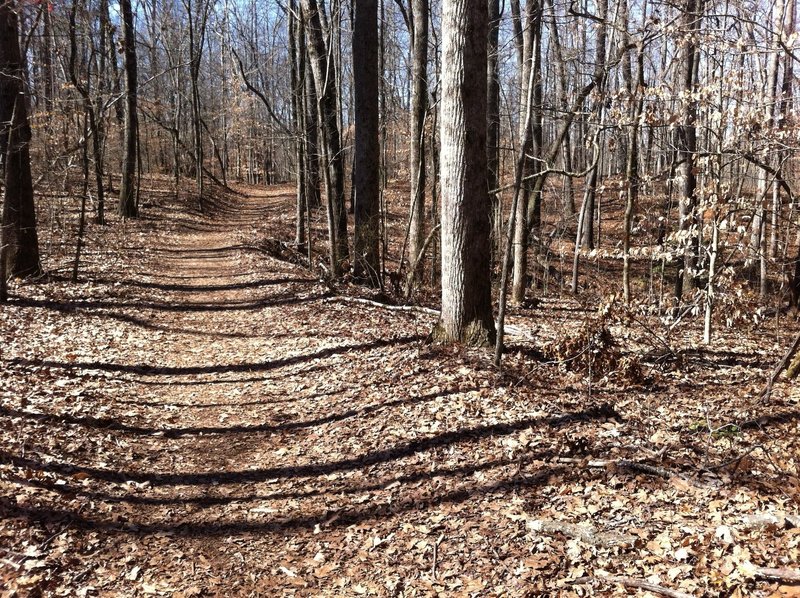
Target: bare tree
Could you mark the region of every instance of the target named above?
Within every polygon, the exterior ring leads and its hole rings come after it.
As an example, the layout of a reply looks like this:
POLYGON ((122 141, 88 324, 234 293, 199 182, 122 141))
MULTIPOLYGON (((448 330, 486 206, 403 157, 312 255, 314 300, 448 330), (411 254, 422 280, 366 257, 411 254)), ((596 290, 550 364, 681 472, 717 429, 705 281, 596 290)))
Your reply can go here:
POLYGON ((682 7, 685 42, 680 68, 678 72, 682 89, 686 97, 683 103, 680 125, 677 130, 676 140, 679 162, 678 178, 681 182, 680 211, 680 220, 679 227, 683 234, 683 263, 675 278, 674 295, 677 301, 681 300, 684 292, 693 288, 698 251, 699 240, 697 236, 697 198, 696 194, 697 182, 697 172, 695 168, 697 147, 697 100, 694 92, 697 86, 698 37, 703 11, 704 0, 685 0, 682 7))
POLYGON ((187 16, 189 44, 189 64, 192 120, 191 118, 195 174, 198 196, 198 205, 202 209, 203 205, 204 183, 204 167, 203 126, 201 110, 200 77, 203 53, 206 41, 206 34, 209 16, 213 3, 209 0, 183 0, 187 16))
POLYGON ((496 254, 501 249, 502 230, 502 213, 499 193, 495 191, 499 186, 501 178, 499 152, 501 140, 500 100, 499 55, 499 36, 501 17, 500 0, 488 0, 489 35, 487 53, 487 164, 488 174, 487 185, 490 192, 490 198, 492 205, 492 223, 493 249, 496 254))
MULTIPOLYGON (((77 43, 78 38, 76 21, 78 6, 78 0, 73 0, 69 18, 69 37, 70 41, 69 64, 69 73, 70 81, 83 99, 84 111, 88 120, 88 132, 91 137, 94 161, 94 170, 97 198, 96 222, 100 224, 105 224, 105 192, 103 184, 103 157, 101 148, 103 135, 101 122, 102 108, 102 100, 100 96, 93 102, 91 84, 91 69, 87 68, 83 79, 79 74, 77 66, 77 56, 78 52, 77 43)), ((101 10, 100 76, 102 76, 105 65, 105 50, 102 46, 105 33, 104 11, 101 10)), ((88 138, 84 137, 84 144, 88 143, 88 138)))
POLYGON ((306 147, 303 137, 305 130, 305 113, 303 95, 303 88, 305 76, 305 50, 301 41, 303 36, 302 21, 299 17, 295 0, 290 0, 289 9, 289 48, 291 64, 292 106, 295 142, 296 170, 296 223, 295 242, 300 249, 306 242, 306 218, 308 202, 306 180, 308 164, 306 153, 306 147))
POLYGON ((0 155, 3 161, 4 179, 4 202, 2 216, 2 254, 0 258, 0 274, 4 285, 7 276, 33 276, 41 273, 29 149, 31 134, 24 90, 24 72, 19 43, 18 19, 13 0, 3 0, 0 4, 0 155))
POLYGON ((375 50, 378 44, 377 0, 354 0, 355 8, 353 39, 353 72, 355 103, 355 125, 354 180, 355 205, 354 272, 356 279, 377 287, 381 283, 379 256, 379 197, 380 191, 379 168, 380 157, 378 111, 378 54, 375 50))
POLYGON ((325 150, 324 159, 326 164, 325 175, 328 203, 329 246, 331 272, 334 277, 339 277, 342 272, 342 267, 349 254, 347 236, 347 219, 344 196, 344 159, 337 113, 338 104, 335 78, 332 71, 333 65, 328 53, 328 45, 324 39, 320 8, 315 0, 302 0, 301 4, 308 38, 307 47, 314 80, 319 117, 325 150))
POLYGON ((123 43, 125 62, 125 77, 126 81, 125 100, 124 153, 120 193, 119 212, 121 216, 126 218, 137 216, 138 211, 136 185, 137 137, 138 125, 137 106, 138 76, 135 34, 132 9, 130 0, 120 0, 120 6, 122 14, 123 43))
POLYGON ((426 185, 425 158, 425 124, 428 89, 427 81, 428 57, 428 29, 429 7, 428 0, 413 0, 411 4, 412 15, 409 21, 412 43, 411 104, 409 168, 410 178, 410 199, 411 203, 409 237, 409 261, 411 265, 408 274, 408 287, 413 287, 417 278, 422 272, 422 251, 425 234, 425 189, 426 185))
POLYGON ((442 30, 443 35, 441 85, 442 89, 441 112, 442 260, 442 310, 435 336, 444 341, 459 341, 471 345, 487 345, 494 342, 496 333, 492 312, 490 266, 490 203, 486 186, 487 176, 486 134, 488 13, 486 0, 445 0, 443 7, 442 30))

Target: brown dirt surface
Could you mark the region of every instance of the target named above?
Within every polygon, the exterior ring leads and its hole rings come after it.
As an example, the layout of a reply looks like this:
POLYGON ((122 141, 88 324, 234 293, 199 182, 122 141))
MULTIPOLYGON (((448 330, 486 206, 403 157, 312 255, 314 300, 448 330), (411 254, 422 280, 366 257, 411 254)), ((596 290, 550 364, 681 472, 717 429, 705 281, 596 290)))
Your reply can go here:
MULTIPOLYGON (((435 316, 337 300, 315 273, 281 258, 270 240, 290 238, 292 189, 279 187, 221 195, 203 213, 156 191, 141 220, 89 228, 87 252, 79 284, 58 277, 69 268, 69 236, 43 224, 50 278, 35 284, 13 284, 11 303, 1 308, 0 437, 0 587, 4 596, 569 596, 646 594, 602 577, 627 577, 698 596, 793 596, 790 584, 758 579, 754 566, 796 569, 800 560, 798 390, 780 380, 766 405, 755 399, 795 331, 771 329, 769 323, 720 331, 714 349, 697 348, 697 327, 665 342, 651 320, 645 325, 612 306, 602 312, 567 297, 550 297, 529 308, 512 310, 508 358, 502 373, 491 366, 491 352, 427 344, 435 316)), ((336 293, 364 293, 344 284, 336 293)))

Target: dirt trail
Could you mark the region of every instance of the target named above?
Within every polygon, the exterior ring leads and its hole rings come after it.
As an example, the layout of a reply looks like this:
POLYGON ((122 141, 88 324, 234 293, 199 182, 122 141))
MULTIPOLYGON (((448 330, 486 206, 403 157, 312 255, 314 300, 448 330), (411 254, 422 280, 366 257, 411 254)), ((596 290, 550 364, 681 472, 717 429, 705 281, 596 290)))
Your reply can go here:
MULTIPOLYGON (((616 574, 646 577, 656 571, 686 590, 704 590, 727 561, 708 560, 706 572, 674 561, 673 545, 728 558, 714 530, 745 500, 752 511, 786 509, 780 489, 755 476, 732 486, 669 481, 559 462, 560 456, 647 460, 651 446, 679 447, 695 414, 688 410, 664 425, 661 411, 675 412, 674 395, 607 384, 586 397, 579 377, 541 366, 525 379, 497 375, 488 353, 422 343, 432 324, 431 316, 327 300, 329 290, 304 269, 271 257, 258 248, 264 238, 286 233, 288 192, 280 189, 227 198, 203 217, 164 199, 151 209, 152 219, 95 232, 83 284, 55 282, 19 289, 11 305, 0 312, 3 349, 0 377, 0 589, 25 595, 114 596, 383 595, 554 595, 596 566, 616 574), (584 545, 568 535, 531 533, 531 521, 562 519, 614 535, 616 529, 641 537, 634 545, 584 545)), ((794 554, 782 536, 751 531, 761 554, 794 554)), ((691 462, 680 452, 672 463, 658 461, 678 473, 691 462)), ((751 532, 739 530, 736 537, 746 544, 751 532)), ((552 312, 566 320, 575 314, 552 312)))
MULTIPOLYGON (((27 395, 16 407, 2 409, 15 425, 21 450, 3 450, 3 459, 23 474, 6 478, 24 486, 11 511, 41 527, 29 530, 33 546, 49 533, 47 577, 54 587, 127 593, 184 590, 231 595, 270 591, 280 587, 329 587, 335 571, 345 587, 353 582, 340 563, 325 565, 343 546, 325 549, 320 529, 373 519, 378 511, 369 494, 395 482, 382 481, 377 469, 392 470, 391 462, 419 452, 413 445, 385 448, 392 432, 385 418, 399 409, 412 413, 444 392, 421 387, 393 388, 392 381, 405 374, 430 323, 426 316, 385 314, 323 301, 328 289, 300 268, 271 258, 254 246, 258 232, 253 223, 264 222, 285 198, 266 194, 239 198, 204 219, 172 212, 146 232, 131 233, 128 259, 114 265, 102 283, 78 289, 80 298, 61 302, 44 298, 25 301, 19 312, 31 318, 47 318, 42 334, 57 332, 57 339, 14 339, 8 375, 25 378, 27 395), (63 393, 50 390, 54 379, 59 379, 63 393)), ((404 414, 395 425, 414 434, 404 414)))

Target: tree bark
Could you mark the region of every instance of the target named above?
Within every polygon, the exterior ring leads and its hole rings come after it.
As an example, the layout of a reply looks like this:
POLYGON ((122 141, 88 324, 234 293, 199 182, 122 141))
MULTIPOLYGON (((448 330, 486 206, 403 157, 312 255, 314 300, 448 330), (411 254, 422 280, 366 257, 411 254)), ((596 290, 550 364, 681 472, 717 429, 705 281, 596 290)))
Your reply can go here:
MULTIPOLYGON (((639 195, 640 179, 639 124, 644 105, 643 98, 645 84, 644 75, 644 50, 642 42, 637 45, 636 79, 633 78, 633 71, 630 58, 627 53, 623 65, 623 75, 628 96, 628 111, 629 117, 627 143, 626 175, 627 183, 623 238, 623 293, 626 304, 630 303, 631 297, 630 254, 632 221, 639 195)), ((622 25, 625 29, 625 42, 630 44, 630 37, 627 31, 629 17, 627 1, 623 0, 624 11, 621 11, 622 25)))
POLYGON ((442 312, 434 335, 440 340, 462 342, 469 345, 491 345, 496 334, 491 305, 489 196, 486 189, 487 67, 488 10, 486 0, 444 0, 442 26, 443 31, 441 125, 442 253, 442 312))
POLYGON ((316 0, 302 0, 301 4, 308 37, 308 51, 314 79, 325 154, 324 159, 327 165, 326 179, 329 209, 330 264, 332 275, 337 278, 341 275, 344 262, 348 259, 347 224, 344 189, 344 159, 341 146, 341 138, 337 113, 337 95, 331 61, 328 60, 328 49, 324 38, 320 13, 316 0))
POLYGON ((355 279, 375 287, 380 285, 379 240, 379 196, 380 192, 379 169, 380 149, 379 145, 378 92, 378 54, 375 50, 378 44, 377 0, 355 0, 355 12, 353 36, 353 70, 355 105, 354 189, 355 195, 354 272, 355 279))
POLYGON ((4 158, 4 176, 5 186, 2 219, 2 266, 6 276, 35 276, 41 272, 29 151, 31 135, 23 84, 25 77, 19 43, 17 13, 13 0, 0 1, 0 153, 4 158))
MULTIPOLYGON (((587 205, 583 211, 584 217, 581 233, 582 237, 581 244, 584 249, 594 249, 594 228, 596 205, 596 192, 598 179, 599 161, 597 161, 586 179, 584 199, 587 205)), ((598 4, 598 17, 603 20, 598 26, 595 58, 596 70, 606 70, 607 15, 608 11, 608 0, 601 0, 598 4)), ((605 108, 605 91, 604 87, 605 77, 601 81, 599 98, 595 104, 595 108, 599 120, 602 121, 605 108)))
POLYGON ((91 97, 91 69, 87 69, 85 78, 79 77, 76 66, 78 53, 77 44, 76 18, 78 6, 77 0, 73 0, 69 17, 69 35, 70 47, 68 75, 72 84, 81 96, 83 100, 85 113, 88 117, 89 130, 91 135, 94 160, 94 170, 97 198, 96 223, 105 225, 105 192, 103 184, 103 154, 101 148, 105 137, 102 122, 102 97, 104 89, 103 79, 105 68, 105 51, 103 39, 108 26, 104 16, 106 9, 101 10, 101 39, 99 91, 94 103, 91 97))
POLYGON ((305 152, 305 143, 303 139, 305 128, 305 111, 302 91, 305 74, 305 54, 301 47, 300 39, 302 35, 300 20, 297 16, 296 0, 290 0, 289 29, 289 50, 291 65, 292 106, 294 130, 296 169, 296 203, 295 242, 300 250, 306 241, 306 230, 305 221, 307 197, 306 174, 308 162, 305 152))
MULTIPOLYGON (((526 8, 526 20, 524 30, 523 55, 525 59, 522 70, 523 80, 520 85, 520 99, 518 109, 520 117, 519 143, 530 136, 532 140, 532 150, 536 157, 541 157, 542 147, 541 106, 541 44, 542 6, 540 0, 530 0, 526 8), (531 94, 533 111, 532 118, 526 119, 526 101, 531 94), (530 127, 532 131, 526 131, 525 127, 530 127)), ((511 298, 513 303, 520 304, 524 301, 528 276, 527 269, 531 218, 534 214, 530 210, 531 198, 535 202, 539 201, 540 190, 539 177, 529 178, 533 170, 540 170, 541 164, 527 159, 524 163, 522 191, 517 203, 513 241, 513 253, 514 265, 511 298)))
POLYGON ((696 214, 697 208, 695 158, 697 147, 696 121, 697 117, 697 102, 693 95, 696 85, 697 35, 699 31, 703 8, 703 0, 685 0, 683 18, 685 34, 687 38, 679 74, 683 91, 687 95, 681 115, 681 124, 678 128, 676 142, 680 163, 677 174, 681 183, 680 214, 680 221, 679 225, 684 245, 683 256, 683 263, 675 278, 675 299, 680 302, 684 292, 694 287, 694 272, 696 268, 699 242, 696 232, 697 219, 696 214))
POLYGON ((412 5, 413 28, 411 32, 412 42, 412 79, 409 168, 411 187, 411 206, 409 240, 409 263, 417 266, 409 270, 407 285, 412 289, 418 276, 421 275, 422 260, 420 254, 425 235, 425 189, 426 183, 425 160, 425 118, 427 106, 428 19, 429 13, 428 0, 413 0, 412 5))
POLYGON ((136 187, 137 133, 138 126, 137 107, 137 63, 133 17, 133 13, 130 0, 120 0, 120 7, 122 14, 123 44, 125 61, 125 77, 126 83, 125 100, 124 152, 121 183, 120 188, 119 214, 125 218, 137 216, 136 187))
POLYGON ((490 194, 492 225, 492 247, 494 255, 500 255, 502 248, 502 212, 499 194, 493 191, 499 187, 501 178, 499 152, 501 130, 500 121, 500 84, 498 67, 499 35, 501 15, 499 0, 488 0, 489 36, 488 40, 487 63, 487 165, 488 172, 487 183, 490 194))
MULTIPOLYGON (((550 31, 553 51, 556 85, 558 93, 560 106, 565 115, 569 112, 568 83, 568 78, 566 65, 556 18, 556 10, 553 0, 548 0, 550 15, 550 31)), ((572 176, 564 176, 564 217, 569 218, 574 216, 576 211, 573 180, 572 176)), ((568 128, 564 137, 562 155, 563 167, 566 172, 573 172, 573 152, 571 135, 568 128)))

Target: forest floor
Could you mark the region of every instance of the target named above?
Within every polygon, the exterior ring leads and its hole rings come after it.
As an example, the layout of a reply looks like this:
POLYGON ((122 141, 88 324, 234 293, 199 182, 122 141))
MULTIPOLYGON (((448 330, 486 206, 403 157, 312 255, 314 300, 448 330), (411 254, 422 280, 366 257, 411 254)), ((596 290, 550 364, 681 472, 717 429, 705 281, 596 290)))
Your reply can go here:
POLYGON ((798 596, 798 586, 767 580, 757 567, 800 568, 800 390, 780 380, 767 402, 757 396, 797 330, 783 320, 720 330, 711 349, 701 348, 697 321, 672 338, 613 305, 604 311, 565 295, 549 297, 510 315, 514 327, 503 372, 491 366, 491 351, 428 344, 435 315, 348 301, 346 295, 369 295, 348 284, 333 289, 308 270, 278 257, 291 233, 291 189, 283 187, 222 196, 202 214, 156 189, 148 190, 141 220, 91 227, 79 283, 68 282, 73 221, 64 231, 43 215, 42 236, 48 279, 12 286, 12 301, 1 309, 0 434, 0 593, 5 596, 493 596, 645 595, 641 581, 695 596, 798 596))

